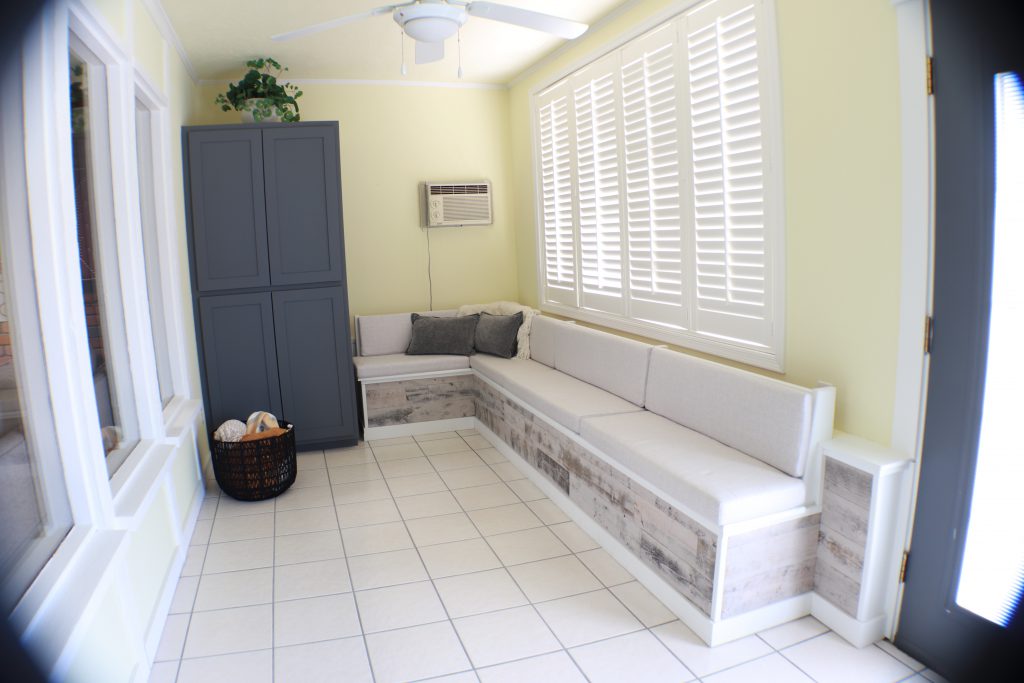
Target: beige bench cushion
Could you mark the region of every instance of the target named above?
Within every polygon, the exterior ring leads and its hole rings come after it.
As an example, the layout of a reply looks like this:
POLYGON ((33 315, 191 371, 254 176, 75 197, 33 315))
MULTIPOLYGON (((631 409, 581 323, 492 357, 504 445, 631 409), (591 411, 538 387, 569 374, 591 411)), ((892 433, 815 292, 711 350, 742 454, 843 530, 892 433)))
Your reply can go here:
POLYGON ((395 354, 372 356, 357 356, 352 359, 356 369, 357 379, 369 379, 373 378, 451 370, 469 369, 469 360, 468 356, 448 355, 408 355, 402 353, 395 354))
POLYGON ((809 389, 663 348, 655 348, 651 355, 646 401, 647 409, 754 457, 795 477, 803 476, 810 449, 813 403, 813 394, 809 389))
POLYGON ((530 359, 550 367, 555 366, 555 341, 557 331, 562 327, 569 326, 570 324, 547 316, 539 315, 532 320, 530 336, 530 359))
MULTIPOLYGON (((411 313, 399 313, 364 316, 357 316, 355 320, 359 356, 370 356, 404 354, 410 342, 412 329, 411 313)), ((454 310, 422 312, 421 315, 448 317, 456 315, 454 310)))
POLYGON ((631 339, 577 325, 566 325, 557 329, 555 337, 555 368, 590 384, 597 386, 639 406, 644 405, 648 364, 651 346, 631 339))
POLYGON ((531 360, 506 359, 480 354, 471 357, 471 366, 483 376, 494 382, 544 415, 572 431, 578 433, 581 419, 586 416, 607 415, 625 412, 636 412, 640 410, 637 406, 604 390, 531 360))
POLYGON ((787 510, 805 503, 804 482, 728 446, 649 411, 639 413, 587 418, 582 421, 581 436, 596 448, 663 491, 667 495, 713 522, 724 525, 787 510))

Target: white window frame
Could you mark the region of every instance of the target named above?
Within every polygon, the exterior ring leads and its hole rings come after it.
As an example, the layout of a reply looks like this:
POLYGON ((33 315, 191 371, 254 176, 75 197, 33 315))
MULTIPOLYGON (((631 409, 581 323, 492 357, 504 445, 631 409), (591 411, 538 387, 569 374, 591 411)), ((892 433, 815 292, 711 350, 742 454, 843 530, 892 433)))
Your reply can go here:
MULTIPOLYGON (((130 596, 131 586, 114 561, 129 532, 138 524, 140 512, 174 488, 170 464, 182 447, 194 447, 201 404, 190 388, 187 348, 180 327, 179 254, 170 159, 169 109, 165 98, 147 82, 139 89, 135 63, 125 54, 101 18, 78 0, 48 4, 23 39, 21 52, 24 159, 5 146, 5 163, 24 164, 24 196, 31 222, 31 266, 37 294, 39 327, 46 372, 42 382, 59 428, 55 434, 73 518, 71 530, 11 612, 10 619, 22 641, 36 650, 55 678, 62 678, 84 635, 78 624, 87 622, 102 604, 96 597, 109 586, 130 596), (103 62, 109 127, 109 157, 117 256, 126 334, 141 441, 111 478, 105 465, 91 373, 80 275, 71 144, 68 56, 73 36, 103 62), (139 216, 134 114, 137 89, 156 107, 153 139, 159 227, 161 275, 166 278, 164 313, 173 323, 169 340, 176 396, 166 408, 161 406, 152 342, 139 216)), ((127 643, 124 647, 139 647, 138 661, 151 660, 160 633, 157 628, 145 644, 127 643)), ((176 545, 187 546, 188 538, 175 528, 176 545)), ((201 474, 196 466, 195 488, 202 487, 201 474)))
MULTIPOLYGON (((546 296, 542 190, 538 109, 538 101, 544 94, 589 66, 670 23, 676 23, 681 48, 685 46, 685 22, 688 15, 699 12, 710 3, 705 0, 679 0, 665 10, 540 83, 530 91, 535 205, 537 288, 540 310, 779 372, 785 370, 785 216, 783 183, 781 102, 775 9, 773 0, 750 0, 758 7, 759 19, 758 33, 761 99, 764 128, 763 144, 767 162, 764 171, 765 194, 769 199, 765 211, 766 244, 769 250, 766 266, 770 271, 766 303, 771 312, 771 327, 766 345, 747 344, 696 331, 690 327, 679 329, 583 307, 577 284, 575 305, 563 296, 550 300, 546 296)), ((692 271, 692 238, 686 238, 683 245, 684 261, 684 297, 689 305, 685 318, 692 327, 697 316, 695 277, 692 271)), ((684 178, 681 196, 684 214, 693 210, 688 158, 682 158, 680 172, 684 178)), ((677 49, 682 106, 686 106, 685 49, 677 49)), ((689 125, 682 122, 683 151, 688 152, 689 125)), ((689 111, 680 111, 680 119, 689 120, 689 111)), ((578 225, 573 225, 578 252, 578 225)), ((580 267, 577 253, 576 271, 578 284, 580 267)), ((570 137, 575 138, 575 130, 570 130, 570 137)))
POLYGON ((161 283, 162 307, 172 385, 172 399, 161 409, 165 434, 172 434, 177 416, 194 400, 188 374, 187 343, 181 323, 184 309, 179 286, 181 262, 175 206, 177 202, 172 189, 175 182, 181 182, 170 172, 173 168, 170 146, 171 134, 169 107, 167 100, 140 70, 135 69, 135 97, 146 110, 149 134, 148 153, 152 161, 152 176, 144 169, 138 169, 140 182, 150 182, 153 188, 153 216, 155 223, 158 276, 161 283))
MULTIPOLYGON (((0 147, 4 154, 0 171, 0 211, 4 211, 6 228, 0 231, 0 250, 4 257, 3 279, 5 283, 7 318, 10 324, 13 362, 24 436, 34 471, 37 504, 42 508, 43 541, 33 543, 26 554, 13 565, 6 579, 0 609, 7 611, 11 605, 7 602, 18 598, 75 526, 57 443, 57 426, 50 403, 46 381, 47 369, 39 320, 40 312, 32 263, 33 246, 30 231, 29 205, 24 190, 27 185, 24 140, 17 126, 22 116, 21 98, 17 96, 5 100, 0 106, 0 147), (55 520, 52 515, 58 508, 67 519, 55 520)), ((0 79, 7 87, 20 86, 16 92, 20 96, 21 76, 15 64, 3 67, 8 74, 0 79)))

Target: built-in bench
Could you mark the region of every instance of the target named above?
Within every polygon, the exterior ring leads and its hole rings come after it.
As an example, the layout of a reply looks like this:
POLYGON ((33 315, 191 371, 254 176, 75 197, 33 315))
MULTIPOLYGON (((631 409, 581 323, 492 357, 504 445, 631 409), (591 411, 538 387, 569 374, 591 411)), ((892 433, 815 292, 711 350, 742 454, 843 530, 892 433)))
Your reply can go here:
POLYGON ((575 520, 613 549, 615 555, 710 645, 731 640, 810 613, 820 521, 821 442, 832 435, 834 388, 809 389, 541 315, 532 318, 529 359, 506 359, 483 354, 471 356, 406 356, 403 352, 411 336, 410 314, 357 317, 357 373, 363 392, 365 439, 475 425, 550 494, 568 504, 575 520))

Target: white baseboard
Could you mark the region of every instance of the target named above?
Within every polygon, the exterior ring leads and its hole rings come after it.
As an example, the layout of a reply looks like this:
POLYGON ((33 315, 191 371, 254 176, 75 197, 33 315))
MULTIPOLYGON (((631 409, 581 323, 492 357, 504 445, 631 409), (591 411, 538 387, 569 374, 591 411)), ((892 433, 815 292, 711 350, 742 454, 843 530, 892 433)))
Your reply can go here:
POLYGON ((400 437, 413 435, 474 428, 477 423, 475 416, 466 417, 379 427, 368 427, 364 429, 363 439, 366 441, 400 437))
POLYGON ((475 420, 475 428, 561 509, 699 637, 710 646, 720 645, 783 624, 811 613, 811 593, 797 596, 727 619, 715 621, 703 613, 575 504, 556 486, 526 461, 479 420, 475 420))
POLYGON ((140 679, 141 683, 147 680, 163 631, 163 627, 166 621, 182 570, 186 561, 190 544, 206 494, 205 487, 198 482, 181 534, 181 539, 174 558, 168 571, 158 604, 155 610, 145 643, 146 660, 148 665, 145 672, 146 676, 140 679))
POLYGON ((817 594, 813 594, 811 614, 829 628, 856 647, 864 647, 883 639, 886 634, 886 618, 884 614, 866 621, 862 621, 848 615, 826 599, 817 594))

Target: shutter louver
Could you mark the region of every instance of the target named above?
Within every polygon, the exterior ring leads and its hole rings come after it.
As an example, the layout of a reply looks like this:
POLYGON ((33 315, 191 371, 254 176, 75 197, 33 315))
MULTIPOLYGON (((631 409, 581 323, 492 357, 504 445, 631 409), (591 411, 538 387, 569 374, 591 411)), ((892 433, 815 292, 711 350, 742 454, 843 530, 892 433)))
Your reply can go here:
POLYGON ((618 85, 615 72, 617 55, 595 64, 573 80, 573 96, 576 137, 575 148, 580 259, 580 301, 582 307, 617 314, 625 313, 622 278, 623 264, 619 162, 618 85))
POLYGON ((689 18, 687 29, 690 125, 692 134, 693 214, 694 221, 696 294, 695 328, 700 332, 767 346, 770 334, 767 285, 769 264, 765 225, 765 167, 756 16, 754 4, 721 1, 689 18))
POLYGON ((684 305, 683 230, 680 199, 678 111, 679 107, 675 27, 670 25, 658 30, 624 50, 622 73, 622 94, 629 275, 630 313, 633 318, 681 328, 687 325, 687 312, 684 305))
POLYGON ((548 94, 548 102, 539 108, 538 128, 540 147, 541 198, 542 206, 545 300, 576 306, 576 276, 575 236, 573 224, 573 183, 571 167, 569 105, 567 87, 558 87, 548 94))

